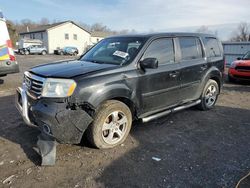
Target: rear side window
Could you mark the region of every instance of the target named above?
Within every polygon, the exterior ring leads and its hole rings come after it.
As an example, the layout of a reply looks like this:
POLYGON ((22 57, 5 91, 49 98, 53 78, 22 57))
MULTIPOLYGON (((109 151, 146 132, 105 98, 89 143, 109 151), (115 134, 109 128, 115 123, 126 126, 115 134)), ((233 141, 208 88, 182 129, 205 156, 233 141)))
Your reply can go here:
POLYGON ((207 54, 208 57, 221 57, 222 55, 219 45, 219 43, 217 39, 215 38, 207 37, 206 39, 205 37, 205 42, 207 54))
POLYGON ((182 58, 182 60, 189 60, 198 59, 202 58, 202 51, 201 44, 199 39, 194 37, 180 37, 179 40, 181 52, 182 58))
POLYGON ((143 59, 148 58, 155 58, 157 59, 159 64, 163 64, 172 63, 174 62, 174 51, 173 40, 170 38, 166 38, 162 39, 159 39, 155 40, 149 45, 144 54, 143 59))

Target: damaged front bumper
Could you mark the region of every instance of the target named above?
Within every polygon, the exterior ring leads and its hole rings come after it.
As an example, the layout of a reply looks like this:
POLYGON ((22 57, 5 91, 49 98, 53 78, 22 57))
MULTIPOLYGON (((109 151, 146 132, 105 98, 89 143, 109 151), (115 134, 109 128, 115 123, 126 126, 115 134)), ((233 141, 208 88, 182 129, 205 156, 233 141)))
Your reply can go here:
POLYGON ((25 123, 30 126, 34 126, 39 128, 43 132, 53 137, 60 143, 79 144, 84 132, 88 126, 92 121, 92 117, 85 111, 80 108, 73 110, 69 108, 67 103, 63 102, 57 102, 50 99, 45 99, 41 98, 36 100, 32 99, 28 94, 28 93, 24 84, 22 88, 17 88, 16 99, 16 106, 22 116, 25 123))
POLYGON ((17 88, 16 99, 16 106, 18 110, 22 116, 25 123, 30 126, 37 127, 41 130, 41 134, 38 137, 37 146, 42 159, 41 165, 54 165, 56 160, 56 140, 60 143, 66 143, 75 144, 80 143, 83 134, 89 124, 93 120, 83 109, 72 110, 68 107, 66 103, 62 102, 56 102, 52 100, 47 99, 41 99, 35 100, 28 96, 28 92, 26 89, 25 85, 22 87, 17 88))

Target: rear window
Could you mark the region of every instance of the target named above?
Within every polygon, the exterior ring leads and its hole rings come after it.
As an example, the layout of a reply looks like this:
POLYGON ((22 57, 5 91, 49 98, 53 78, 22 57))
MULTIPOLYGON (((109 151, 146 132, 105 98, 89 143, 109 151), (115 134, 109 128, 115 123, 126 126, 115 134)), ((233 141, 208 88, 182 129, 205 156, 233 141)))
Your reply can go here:
POLYGON ((215 38, 214 38, 209 37, 205 38, 205 44, 208 58, 209 57, 221 57, 222 55, 219 44, 218 40, 215 38))
POLYGON ((202 58, 202 51, 201 44, 199 39, 195 37, 180 37, 179 40, 181 52, 182 58, 182 60, 189 60, 198 59, 202 58))

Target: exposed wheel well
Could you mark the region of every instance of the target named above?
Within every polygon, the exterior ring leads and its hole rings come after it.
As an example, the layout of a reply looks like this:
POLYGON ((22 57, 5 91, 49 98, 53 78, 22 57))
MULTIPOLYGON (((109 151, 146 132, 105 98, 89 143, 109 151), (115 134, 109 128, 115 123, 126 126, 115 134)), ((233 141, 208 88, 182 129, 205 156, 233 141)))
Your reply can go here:
POLYGON ((128 106, 130 110, 132 115, 132 119, 135 119, 136 117, 136 108, 133 102, 130 100, 124 97, 118 97, 110 99, 113 100, 117 100, 121 102, 122 102, 128 106))
POLYGON ((219 87, 219 92, 221 89, 221 82, 219 78, 217 77, 213 77, 209 78, 211 79, 217 82, 217 83, 219 87))

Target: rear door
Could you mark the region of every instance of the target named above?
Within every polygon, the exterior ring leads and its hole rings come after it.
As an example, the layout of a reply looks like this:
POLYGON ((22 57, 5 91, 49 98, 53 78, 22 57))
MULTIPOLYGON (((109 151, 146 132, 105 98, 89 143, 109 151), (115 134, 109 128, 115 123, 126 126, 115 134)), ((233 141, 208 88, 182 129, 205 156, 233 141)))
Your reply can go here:
POLYGON ((179 100, 179 90, 180 86, 179 79, 179 66, 177 62, 176 64, 175 57, 174 38, 161 38, 153 41, 151 43, 146 50, 141 60, 148 58, 157 58, 160 66, 156 69, 146 69, 145 72, 141 73, 139 77, 139 81, 142 97, 143 113, 153 112, 152 113, 171 106, 177 104, 179 100))
POLYGON ((206 60, 203 49, 203 45, 199 37, 178 37, 179 44, 180 60, 180 65, 181 69, 180 74, 181 85, 180 92, 180 98, 183 103, 188 101, 193 100, 198 98, 200 94, 200 90, 199 87, 201 83, 202 78, 208 68, 207 60, 206 60))

